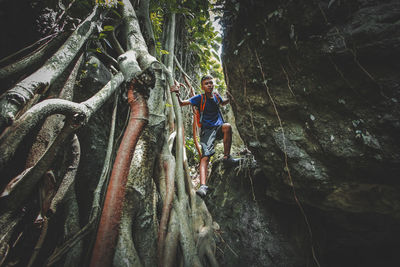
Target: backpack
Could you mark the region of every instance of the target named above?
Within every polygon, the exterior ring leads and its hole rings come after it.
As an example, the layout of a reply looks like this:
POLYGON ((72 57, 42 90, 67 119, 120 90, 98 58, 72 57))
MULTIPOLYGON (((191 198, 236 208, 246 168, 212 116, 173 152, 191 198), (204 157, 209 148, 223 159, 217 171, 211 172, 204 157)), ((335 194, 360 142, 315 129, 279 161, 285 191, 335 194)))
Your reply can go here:
MULTIPOLYGON (((203 113, 205 106, 207 98, 205 95, 206 94, 201 94, 200 108, 196 113, 195 111, 196 123, 199 128, 203 127, 202 126, 202 123, 201 123, 203 115, 203 113)), ((214 92, 213 95, 217 100, 217 104, 219 105, 222 101, 222 99, 220 95, 214 92)), ((219 108, 218 107, 218 112, 222 115, 219 110, 219 108)))

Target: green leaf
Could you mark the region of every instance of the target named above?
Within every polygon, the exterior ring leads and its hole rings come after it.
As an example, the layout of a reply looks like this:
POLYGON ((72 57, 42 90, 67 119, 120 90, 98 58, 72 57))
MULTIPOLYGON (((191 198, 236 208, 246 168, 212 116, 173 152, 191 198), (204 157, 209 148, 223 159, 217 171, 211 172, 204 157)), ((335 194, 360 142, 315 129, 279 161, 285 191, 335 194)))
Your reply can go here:
POLYGON ((160 52, 163 54, 168 54, 170 53, 166 50, 161 50, 160 52))
MULTIPOLYGON (((112 9, 112 12, 118 16, 119 18, 123 18, 122 17, 116 10, 112 9)), ((124 4, 122 3, 121 3, 122 5, 124 4)))
POLYGON ((107 25, 103 27, 103 31, 113 31, 114 30, 114 26, 108 25, 107 25))
POLYGON ((100 33, 99 35, 99 39, 103 39, 107 37, 107 34, 103 33, 100 33))
POLYGON ((101 53, 102 53, 101 49, 100 48, 96 48, 96 52, 101 53))
POLYGON ((165 106, 168 107, 172 107, 174 106, 168 103, 166 103, 165 106))
POLYGON ((220 46, 218 43, 214 43, 211 45, 214 50, 217 51, 219 50, 220 46))

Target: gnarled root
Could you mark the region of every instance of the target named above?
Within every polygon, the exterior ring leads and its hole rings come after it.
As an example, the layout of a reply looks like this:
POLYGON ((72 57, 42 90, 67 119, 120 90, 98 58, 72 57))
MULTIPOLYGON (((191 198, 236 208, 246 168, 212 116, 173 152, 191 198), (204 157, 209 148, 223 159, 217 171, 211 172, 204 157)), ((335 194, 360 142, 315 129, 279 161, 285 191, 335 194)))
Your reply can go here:
MULTIPOLYGON (((172 202, 174 198, 174 188, 175 186, 174 181, 175 165, 175 161, 174 157, 170 153, 168 146, 167 138, 165 138, 161 157, 159 166, 161 171, 161 176, 165 179, 160 179, 160 191, 162 192, 163 200, 163 205, 158 235, 158 266, 163 266, 164 256, 163 256, 165 244, 166 233, 171 210, 172 206, 172 202)), ((167 131, 164 132, 167 133, 167 131)))
POLYGON ((103 210, 99 225, 97 237, 93 250, 93 254, 91 260, 91 266, 108 266, 112 264, 118 235, 118 226, 121 220, 123 201, 125 193, 125 188, 129 171, 130 164, 135 147, 144 127, 148 121, 148 110, 146 102, 142 94, 133 91, 132 86, 128 92, 128 101, 131 105, 131 109, 130 120, 119 148, 109 183, 103 210))

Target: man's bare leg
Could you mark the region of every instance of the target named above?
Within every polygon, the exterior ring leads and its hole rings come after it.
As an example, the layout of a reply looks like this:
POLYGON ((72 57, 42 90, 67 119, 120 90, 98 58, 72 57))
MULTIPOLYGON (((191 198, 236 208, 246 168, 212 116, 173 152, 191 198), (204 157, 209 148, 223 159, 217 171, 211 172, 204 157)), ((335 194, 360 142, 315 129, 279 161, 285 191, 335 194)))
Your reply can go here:
POLYGON ((232 138, 232 128, 230 124, 228 123, 224 123, 222 126, 222 131, 224 135, 223 137, 224 153, 224 157, 225 159, 229 157, 231 148, 232 138))
POLYGON ((201 158, 200 163, 200 183, 201 185, 205 185, 206 183, 207 174, 208 170, 209 158, 208 156, 205 156, 201 158))

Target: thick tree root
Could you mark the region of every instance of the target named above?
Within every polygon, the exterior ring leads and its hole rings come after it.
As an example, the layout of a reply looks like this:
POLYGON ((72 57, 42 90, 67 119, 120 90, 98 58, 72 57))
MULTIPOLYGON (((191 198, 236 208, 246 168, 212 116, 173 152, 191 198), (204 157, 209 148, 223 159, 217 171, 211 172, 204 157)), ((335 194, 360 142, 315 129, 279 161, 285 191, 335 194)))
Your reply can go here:
POLYGON ((33 131, 32 130, 48 116, 54 114, 63 114, 72 117, 75 129, 75 130, 85 124, 89 119, 111 96, 118 88, 124 79, 122 73, 118 73, 97 93, 89 99, 79 104, 70 101, 59 99, 53 99, 45 100, 35 105, 22 116, 12 125, 3 132, 0 137, 0 149, 3 153, 0 156, 0 171, 3 170, 16 151, 25 136, 33 131))
MULTIPOLYGON (((71 152, 72 156, 71 162, 60 186, 51 204, 50 209, 54 214, 56 212, 56 208, 62 203, 65 211, 64 217, 66 218, 64 225, 64 236, 63 240, 68 240, 72 236, 79 231, 80 227, 79 222, 79 210, 75 188, 75 179, 80 160, 80 146, 79 141, 76 135, 74 135, 71 146, 72 150, 71 152)), ((71 248, 65 257, 64 266, 78 266, 82 252, 83 241, 81 241, 71 248)))
POLYGON ((166 239, 164 246, 163 259, 162 266, 168 267, 177 266, 176 261, 177 252, 178 248, 179 240, 179 222, 177 219, 176 213, 175 213, 174 209, 172 209, 170 217, 166 239))
MULTIPOLYGON (((100 208, 102 204, 101 195, 102 189, 104 184, 108 184, 108 178, 110 169, 112 152, 113 148, 114 140, 115 126, 117 110, 118 96, 116 96, 114 101, 114 105, 109 137, 106 154, 102 171, 99 179, 98 184, 95 190, 93 199, 92 208, 90 214, 89 222, 84 227, 77 231, 74 231, 74 234, 66 239, 62 245, 55 249, 51 256, 46 260, 46 266, 51 266, 61 259, 64 254, 68 253, 69 250, 73 248, 77 251, 76 253, 72 252, 75 255, 83 251, 78 251, 84 237, 94 229, 96 228, 95 226, 98 221, 98 217, 100 212, 100 208)), ((73 190, 69 190, 67 197, 67 207, 71 207, 71 211, 75 204, 76 199, 73 195, 73 190), (69 196, 72 194, 72 197, 69 196), (70 201, 70 197, 72 200, 70 201)), ((51 209, 54 208, 55 204, 52 203, 51 209)), ((67 228, 65 233, 67 236, 67 228)), ((68 258, 66 262, 70 261, 68 258)))
POLYGON ((121 142, 114 165, 109 184, 102 214, 99 225, 98 233, 94 247, 90 266, 111 266, 115 251, 115 247, 117 242, 118 232, 118 226, 120 222, 122 213, 123 201, 125 193, 125 188, 130 164, 134 150, 143 128, 148 123, 148 108, 142 94, 133 91, 132 86, 128 92, 128 101, 131 105, 130 121, 125 132, 124 137, 121 142))
POLYGON ((65 174, 63 179, 60 185, 55 196, 54 197, 51 202, 50 209, 53 214, 56 213, 57 208, 64 200, 67 193, 72 190, 75 191, 72 187, 73 187, 75 180, 75 178, 79 164, 80 158, 80 146, 78 138, 75 134, 73 137, 71 147, 72 145, 72 151, 73 159, 67 170, 67 173, 65 174))
MULTIPOLYGON (((53 54, 54 50, 61 45, 61 43, 67 38, 67 32, 58 36, 55 33, 47 37, 52 39, 48 40, 37 49, 28 55, 24 57, 18 61, 11 64, 0 69, 0 80, 9 80, 14 79, 28 70, 28 71, 35 66, 40 64, 44 62, 47 58, 49 54, 53 54)), ((0 88, 0 94, 5 93, 2 89, 6 88, 0 88)), ((4 84, 1 85, 4 86, 4 84)))
POLYGON ((47 217, 44 217, 43 220, 41 227, 42 229, 40 236, 34 248, 33 254, 32 255, 28 263, 27 267, 35 266, 34 265, 34 263, 38 254, 39 254, 40 250, 42 247, 44 241, 47 234, 48 228, 48 221, 47 217))
POLYGON ((9 245, 13 234, 14 233, 16 228, 22 219, 22 218, 24 214, 20 212, 21 213, 13 213, 9 212, 5 214, 0 218, 0 223, 5 226, 0 229, 0 266, 5 261, 9 251, 12 246, 9 245))
MULTIPOLYGON (((55 192, 55 178, 53 172, 49 171, 43 178, 41 183, 39 195, 40 195, 41 209, 40 214, 36 222, 40 224, 42 228, 41 234, 37 244, 34 249, 34 253, 28 263, 31 266, 34 262, 46 235, 48 225, 47 214, 55 192)), ((61 115, 56 115, 47 119, 39 133, 35 143, 33 145, 27 159, 26 164, 27 168, 33 167, 40 159, 40 156, 45 153, 47 144, 53 142, 56 134, 60 131, 63 124, 61 115)), ((79 143, 76 136, 72 144, 72 152, 75 156, 73 157, 72 162, 65 176, 67 180, 72 180, 74 179, 79 162, 80 149, 79 148, 79 143)), ((72 99, 73 85, 75 82, 76 74, 81 61, 80 59, 72 72, 60 94, 60 98, 72 99)), ((10 232, 14 232, 13 228, 10 232)), ((53 214, 56 213, 54 209, 53 214)), ((60 200, 63 198, 57 198, 60 200)))
MULTIPOLYGON (((0 169, 6 168, 10 160, 14 157, 23 137, 31 133, 48 115, 61 113, 73 121, 66 122, 64 127, 72 126, 73 129, 64 128, 42 158, 33 156, 27 166, 32 168, 20 175, 24 184, 8 195, 13 210, 17 210, 36 186, 43 175, 51 166, 51 161, 66 138, 89 119, 92 114, 116 91, 122 81, 141 80, 143 88, 155 87, 150 94, 151 102, 149 127, 138 140, 141 130, 147 119, 145 115, 132 113, 131 118, 137 123, 134 145, 136 149, 132 158, 131 151, 124 151, 124 164, 120 164, 117 155, 112 176, 125 175, 129 172, 128 179, 116 184, 110 183, 109 187, 123 187, 126 181, 127 191, 121 190, 116 194, 110 189, 107 194, 107 200, 113 199, 115 195, 122 197, 117 200, 117 208, 106 200, 92 259, 91 266, 120 266, 127 264, 134 266, 186 266, 218 266, 215 258, 214 225, 204 203, 194 192, 188 172, 183 142, 184 136, 181 112, 175 97, 167 90, 169 120, 171 128, 163 130, 166 120, 165 113, 166 107, 164 98, 165 90, 160 64, 155 64, 156 60, 148 51, 135 13, 130 1, 124 0, 121 6, 125 33, 124 39, 127 51, 118 58, 120 71, 97 95, 82 103, 75 103, 63 100, 46 100, 31 108, 26 112, 21 112, 21 107, 37 100, 41 94, 51 85, 58 74, 47 80, 32 80, 36 75, 31 76, 29 87, 9 96, 18 100, 18 105, 7 103, 2 122, 11 120, 21 115, 0 137, 0 149, 5 152, 0 158, 0 169), (163 133, 169 136, 171 132, 175 132, 176 140, 175 146, 176 164, 171 151, 174 136, 169 144, 166 139, 161 158, 157 165, 156 158, 160 151, 163 133), (111 229, 104 226, 105 217, 111 218, 111 229), (153 72, 156 78, 155 85, 151 83, 153 72), (147 79, 138 79, 139 73, 147 79), (158 249, 156 240, 158 232, 158 249)), ((107 183, 113 140, 107 149, 107 154, 103 170, 95 194, 88 224, 79 231, 77 223, 79 215, 73 185, 79 158, 76 148, 69 169, 50 205, 52 216, 66 216, 64 234, 58 241, 65 241, 44 264, 47 266, 55 264, 64 257, 63 266, 75 265, 83 252, 82 238, 97 226, 99 210, 103 204, 101 191, 103 184, 107 183)), ((0 222, 15 222, 11 228, 2 223, 9 232, 0 230, 4 237, 14 229, 19 220, 15 213, 7 212, 0 218, 0 222)), ((170 20, 168 50, 173 56, 175 26, 173 13, 170 20)), ((85 35, 79 43, 85 39, 94 26, 91 20, 79 31, 85 35)), ((168 58, 168 85, 172 83, 173 58, 168 58)), ((77 53, 71 50, 67 57, 75 58, 77 53)), ((45 146, 43 142, 37 150, 43 152, 45 146)), ((120 150, 132 150, 122 144, 120 150)), ((47 204, 42 209, 43 214, 47 213, 47 204)), ((37 263, 33 256, 30 264, 37 263)), ((142 5, 148 5, 148 1, 142 1, 142 5)), ((8 241, 0 243, 8 245, 8 241)))
POLYGON ((0 114, 0 132, 7 126, 13 123, 18 112, 28 104, 32 105, 31 99, 32 101, 37 94, 43 94, 49 87, 61 74, 66 69, 69 64, 76 56, 93 31, 96 27, 96 23, 100 15, 100 10, 96 6, 93 11, 86 20, 82 22, 79 26, 63 45, 40 69, 17 84, 4 95, 0 100, 0 104, 2 107, 0 114))
MULTIPOLYGON (((165 244, 166 233, 174 196, 174 183, 175 163, 175 159, 171 154, 168 147, 168 143, 165 138, 161 156, 159 167, 161 170, 161 175, 159 175, 165 179, 160 180, 160 191, 162 192, 163 200, 163 205, 158 235, 158 266, 162 266, 164 256, 163 256, 165 244)), ((166 138, 167 131, 165 131, 165 136, 166 138)))

